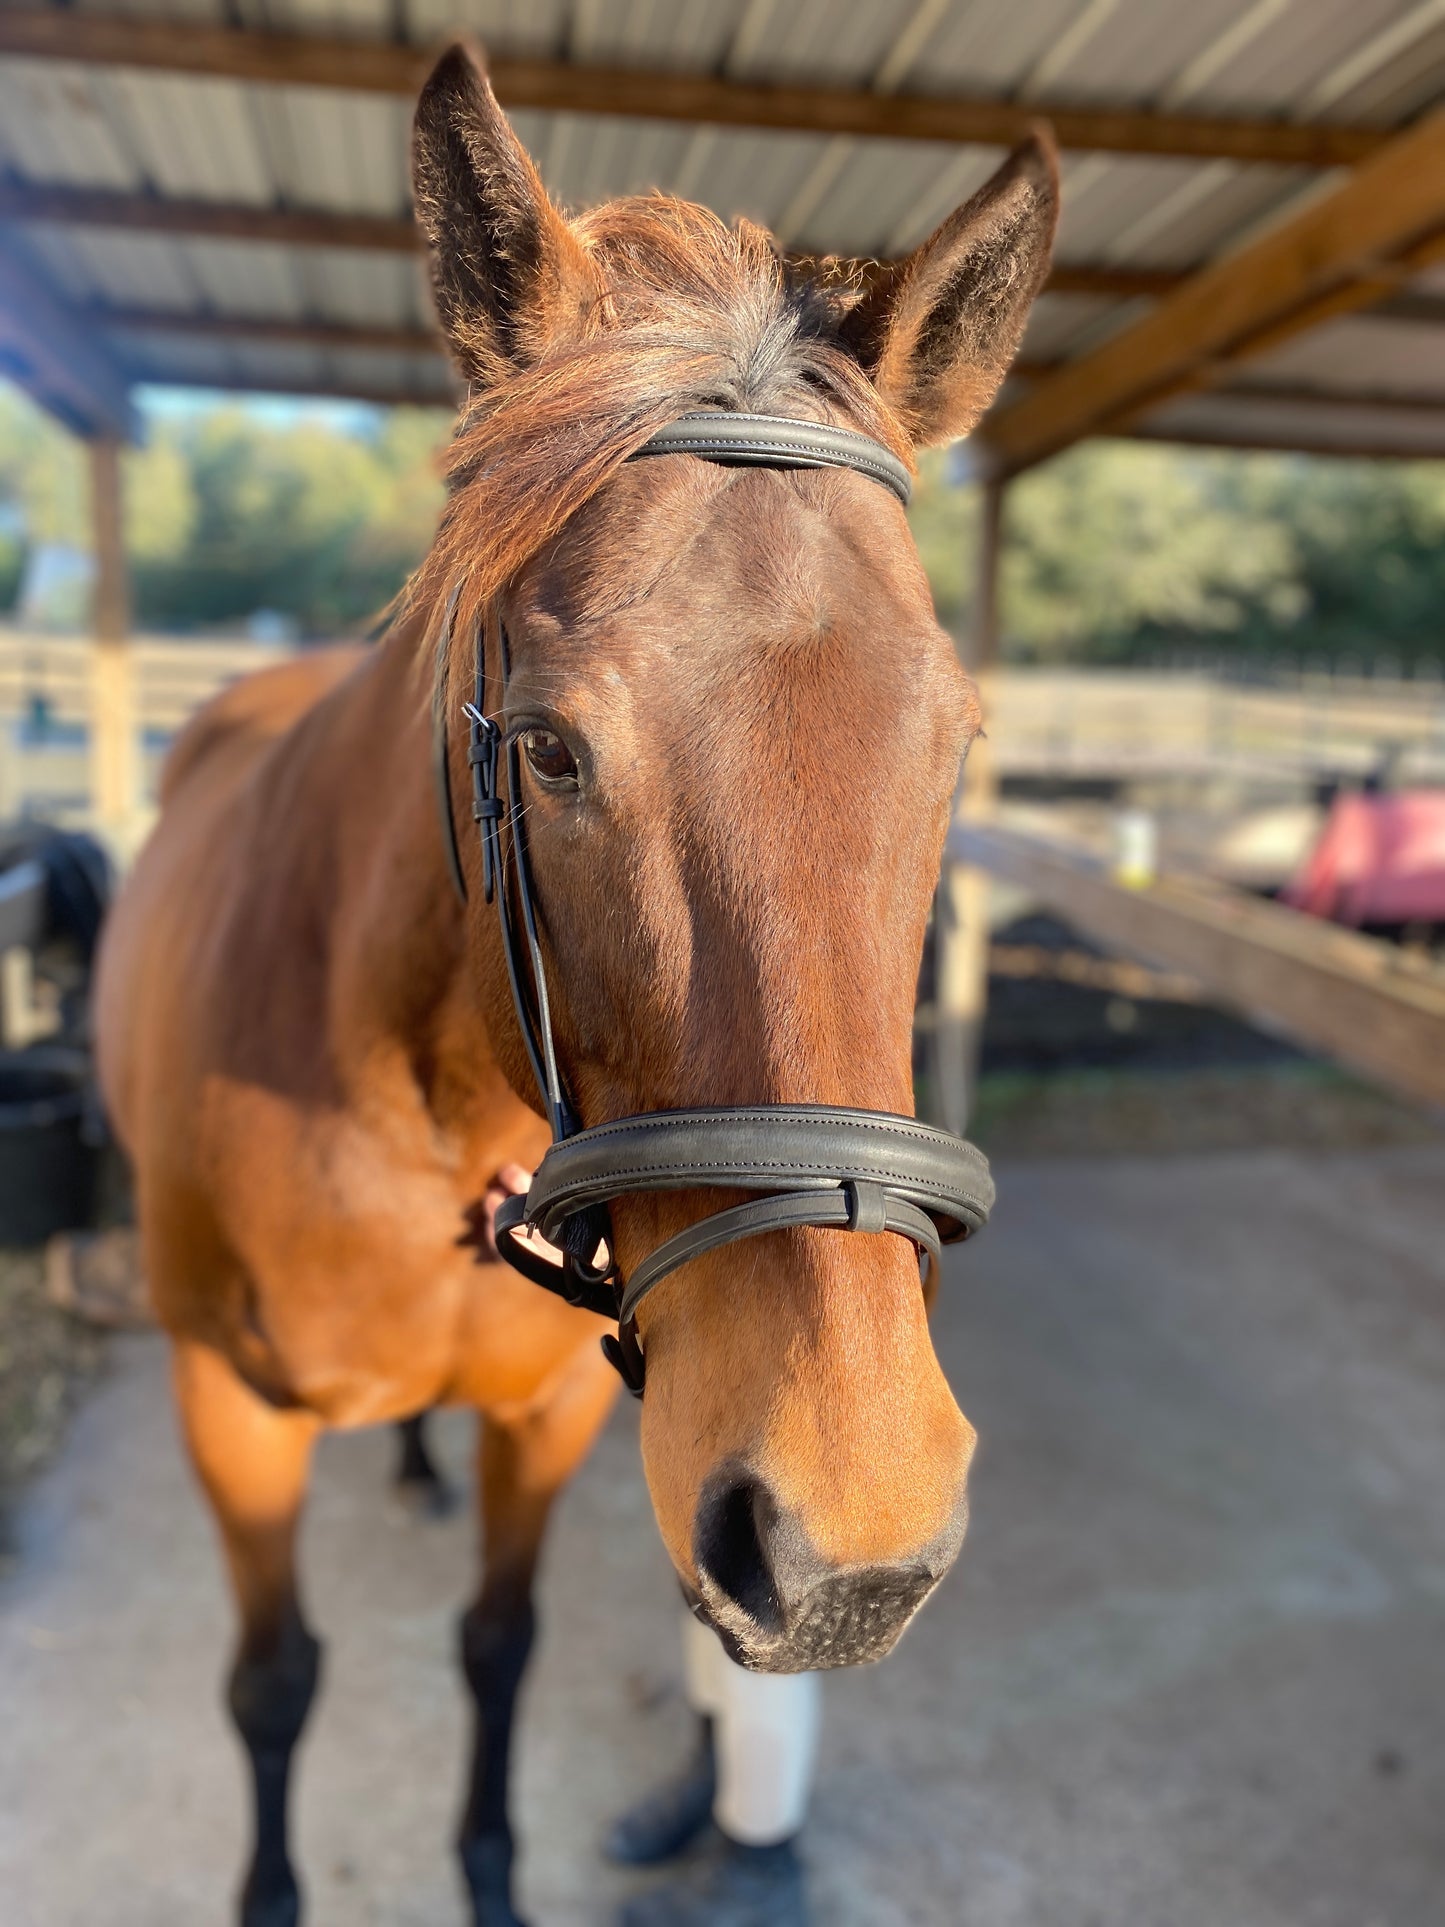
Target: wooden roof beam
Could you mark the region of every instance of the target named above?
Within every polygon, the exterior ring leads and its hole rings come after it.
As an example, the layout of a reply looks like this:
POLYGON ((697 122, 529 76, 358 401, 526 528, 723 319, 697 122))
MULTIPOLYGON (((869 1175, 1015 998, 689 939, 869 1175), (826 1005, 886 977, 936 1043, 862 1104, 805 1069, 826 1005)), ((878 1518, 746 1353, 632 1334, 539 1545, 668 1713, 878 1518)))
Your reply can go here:
MULTIPOLYGON (((1309 407, 1324 416, 1363 410, 1412 419, 1437 416, 1445 423, 1445 392, 1403 392, 1377 388, 1327 387, 1305 382, 1230 379, 1240 373, 1233 365, 1226 365, 1220 385, 1214 392, 1221 401, 1257 403, 1268 406, 1309 407)), ((1056 359, 1034 361, 1022 356, 1010 368, 1010 377, 1025 382, 1043 380, 1068 364, 1056 359)), ((1151 424, 1140 423, 1140 433, 1151 424)))
POLYGON ((389 407, 403 406, 434 409, 454 416, 458 401, 444 392, 426 392, 409 383, 329 378, 315 380, 299 377, 239 372, 213 378, 190 371, 178 372, 158 363, 135 362, 127 365, 130 376, 136 385, 207 390, 224 393, 291 395, 319 400, 351 401, 389 407))
POLYGON ((132 441, 138 439, 141 423, 130 398, 127 380, 106 346, 28 261, 12 248, 0 244, 0 373, 13 379, 69 428, 89 439, 104 438, 132 441))
MULTIPOLYGON (((1228 382, 1243 364, 1268 354, 1302 333, 1311 332, 1329 322, 1389 303, 1408 281, 1445 260, 1445 231, 1412 246, 1393 260, 1373 263, 1355 278, 1330 289, 1235 343, 1227 355, 1209 358, 1175 384, 1172 393, 1206 390, 1228 382)), ((1121 425, 1130 423, 1168 397, 1157 394, 1117 417, 1121 425)))
POLYGON ((981 450, 999 475, 1015 474, 1086 436, 1127 426, 1168 397, 1194 386, 1217 383, 1232 360, 1245 352, 1273 347, 1299 328, 1384 298, 1428 262, 1439 243, 1431 237, 1445 224, 1445 112, 1436 112, 1392 143, 1333 190, 1258 239, 1200 271, 1143 317, 991 417, 980 432, 981 450))
POLYGON ((338 352, 396 353, 438 356, 444 352, 440 334, 434 329, 349 323, 326 320, 97 305, 83 311, 91 325, 101 330, 247 343, 276 343, 315 347, 338 352))
POLYGON ((1204 424, 1181 426, 1142 424, 1125 432, 1131 441, 1244 453, 1301 455, 1313 457, 1384 462, 1445 460, 1445 433, 1427 445, 1406 446, 1386 438, 1352 435, 1339 438, 1315 439, 1274 430, 1232 429, 1218 431, 1204 424))
POLYGON ((207 238, 308 247, 332 247, 369 252, 414 253, 423 245, 412 218, 168 197, 67 185, 0 181, 0 220, 116 229, 186 238, 207 238))
MULTIPOLYGON (((499 98, 509 108, 607 115, 693 125, 992 146, 1013 146, 1041 117, 1049 120, 1063 149, 1326 168, 1358 165, 1390 138, 1377 128, 1165 113, 782 84, 768 85, 710 74, 579 65, 559 60, 497 56, 489 64, 499 98)), ((415 97, 436 50, 367 38, 277 33, 169 19, 149 19, 55 8, 39 9, 0 9, 0 56, 144 69, 266 84, 288 84, 415 97)))
MULTIPOLYGON (((419 251, 423 242, 412 218, 179 198, 60 184, 0 182, 0 219, 19 223, 108 228, 182 238, 207 238, 264 244, 408 254, 419 251)), ((1181 285, 1188 275, 1178 271, 1083 263, 1056 263, 1046 292, 1112 299, 1155 299, 1181 285)))

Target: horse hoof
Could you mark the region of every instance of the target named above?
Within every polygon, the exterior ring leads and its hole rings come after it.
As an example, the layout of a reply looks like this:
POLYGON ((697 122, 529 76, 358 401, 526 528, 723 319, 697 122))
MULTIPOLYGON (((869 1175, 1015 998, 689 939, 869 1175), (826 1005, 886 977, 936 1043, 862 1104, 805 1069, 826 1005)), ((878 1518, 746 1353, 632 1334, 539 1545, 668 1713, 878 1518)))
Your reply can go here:
POLYGON ((505 1898, 486 1898, 473 1895, 474 1916, 473 1927, 527 1927, 526 1923, 515 1912, 505 1898))
POLYGON ((710 1720, 705 1720, 692 1758, 678 1777, 656 1788, 615 1821, 605 1837, 604 1852, 616 1865, 651 1866, 675 1858, 687 1849, 710 1825, 716 1786, 716 1772, 710 1720))
POLYGON ((296 1890, 288 1892, 277 1892, 266 1895, 247 1895, 243 1897, 240 1913, 240 1927, 297 1927, 300 1920, 300 1897, 296 1890))
POLYGON ((473 1913, 473 1927, 527 1927, 527 1923, 516 1913, 507 1894, 482 1892, 473 1889, 471 1894, 473 1913))
POLYGON ((717 1852, 679 1878, 625 1902, 615 1919, 615 1927, 809 1927, 810 1919, 803 1866, 791 1841, 765 1848, 748 1847, 723 1839, 717 1852))
POLYGON ((509 1837, 488 1835, 462 1844, 460 1851, 463 1868, 473 1907, 473 1927, 527 1927, 512 1907, 510 1893, 513 1844, 509 1837))
POLYGON ((394 1483, 394 1496, 402 1511, 410 1518, 423 1523, 444 1521, 454 1515, 460 1505, 460 1496, 456 1488, 442 1477, 402 1477, 394 1483))

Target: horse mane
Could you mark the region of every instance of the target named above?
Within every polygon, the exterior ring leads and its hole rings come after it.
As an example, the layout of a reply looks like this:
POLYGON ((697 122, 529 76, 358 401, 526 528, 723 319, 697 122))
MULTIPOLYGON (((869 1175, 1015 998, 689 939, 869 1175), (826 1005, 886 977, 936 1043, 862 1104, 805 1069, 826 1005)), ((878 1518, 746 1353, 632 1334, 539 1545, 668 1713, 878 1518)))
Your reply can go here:
POLYGON ((468 633, 486 605, 658 428, 697 406, 775 412, 800 384, 813 392, 824 418, 858 428, 912 462, 905 431, 841 341, 840 323, 864 291, 864 267, 785 256, 769 232, 746 219, 729 226, 708 210, 670 196, 654 194, 613 200, 575 220, 574 231, 600 270, 605 291, 578 334, 563 340, 492 388, 469 396, 442 464, 450 493, 434 545, 399 600, 401 615, 438 608, 456 587, 458 631, 468 633))

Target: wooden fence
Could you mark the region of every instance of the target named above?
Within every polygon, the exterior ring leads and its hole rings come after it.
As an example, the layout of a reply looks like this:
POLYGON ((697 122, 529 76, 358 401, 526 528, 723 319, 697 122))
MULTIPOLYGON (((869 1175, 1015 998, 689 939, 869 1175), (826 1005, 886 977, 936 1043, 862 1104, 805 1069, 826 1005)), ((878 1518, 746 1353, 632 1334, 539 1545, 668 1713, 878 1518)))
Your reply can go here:
MULTIPOLYGON (((1196 670, 1069 670, 1005 668, 991 674, 989 732, 994 765, 1000 778, 1100 779, 1119 783, 1224 779, 1286 785, 1333 777, 1358 781, 1389 760, 1405 780, 1445 784, 1445 684, 1437 677, 1412 681, 1310 673, 1264 686, 1230 683, 1196 670)), ((50 814, 77 823, 95 821, 91 744, 97 701, 97 650, 86 638, 28 636, 0 629, 0 820, 20 814, 50 814)), ((140 637, 124 644, 141 813, 153 798, 159 765, 170 738, 200 702, 232 679, 287 655, 285 645, 140 637)))

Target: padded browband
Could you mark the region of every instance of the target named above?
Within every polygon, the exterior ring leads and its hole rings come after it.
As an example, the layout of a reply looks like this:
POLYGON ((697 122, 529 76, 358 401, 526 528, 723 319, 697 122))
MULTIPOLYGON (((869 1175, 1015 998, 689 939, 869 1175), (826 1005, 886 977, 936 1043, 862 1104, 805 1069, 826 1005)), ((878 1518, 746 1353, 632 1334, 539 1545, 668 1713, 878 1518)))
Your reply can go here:
POLYGON ((757 414, 693 411, 659 429, 630 459, 678 452, 725 464, 791 468, 837 467, 854 470, 882 483, 907 507, 911 498, 912 480, 906 465, 882 444, 858 432, 822 424, 757 414))
POLYGON ((742 1238, 801 1224, 908 1236, 936 1266, 941 1243, 963 1238, 986 1222, 995 1195, 986 1160, 974 1146, 909 1117, 823 1106, 752 1106, 651 1113, 596 1126, 554 1144, 545 1154, 526 1197, 506 1201, 497 1216, 498 1240, 510 1258, 523 1255, 515 1235, 524 1223, 555 1245, 565 1242, 570 1221, 625 1194, 701 1188, 751 1189, 768 1195, 706 1217, 665 1242, 635 1268, 623 1291, 620 1320, 628 1321, 643 1297, 671 1271, 706 1251, 742 1238))

